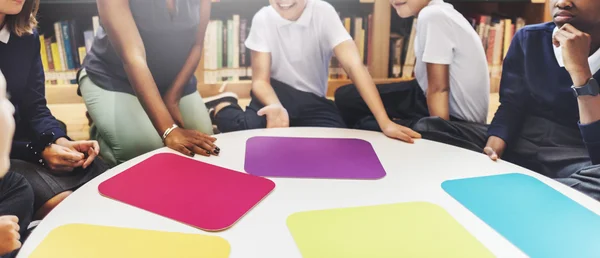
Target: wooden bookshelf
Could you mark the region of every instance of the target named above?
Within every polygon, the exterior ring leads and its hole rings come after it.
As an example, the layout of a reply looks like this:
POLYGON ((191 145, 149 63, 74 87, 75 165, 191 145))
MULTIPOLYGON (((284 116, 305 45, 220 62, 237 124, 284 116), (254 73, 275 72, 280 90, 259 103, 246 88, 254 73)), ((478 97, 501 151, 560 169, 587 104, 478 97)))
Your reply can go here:
MULTIPOLYGON (((336 8, 345 6, 350 2, 361 4, 361 8, 372 8, 373 18, 373 38, 372 61, 369 71, 377 83, 383 83, 401 81, 407 79, 388 79, 389 56, 391 24, 396 14, 392 9, 388 0, 326 0, 333 4, 336 8)), ((530 24, 551 21, 549 9, 549 0, 534 0, 530 1, 514 0, 446 0, 454 5, 457 10, 466 15, 475 14, 491 14, 500 13, 514 17, 522 17, 530 24)), ((42 31, 51 30, 52 22, 62 19, 76 19, 85 23, 91 22, 91 16, 97 15, 97 8, 94 0, 41 0, 40 17, 40 27, 42 31)), ((242 6, 238 0, 221 0, 213 4, 213 12, 210 16, 220 18, 227 17, 238 11, 245 11, 248 18, 263 6, 268 4, 266 0, 244 0, 242 6)), ((76 92, 76 85, 47 85, 47 92, 49 103, 81 103, 81 99, 76 92)), ((217 94, 222 87, 222 83, 216 84, 204 84, 204 61, 201 61, 196 71, 196 75, 198 79, 198 89, 205 98, 217 94)), ((242 96, 247 96, 250 88, 250 81, 227 82, 226 90, 235 92, 242 96)), ((352 83, 348 80, 330 80, 329 85, 328 95, 333 95, 334 90, 343 85, 352 83)), ((492 78, 492 85, 499 85, 499 78, 492 78)))

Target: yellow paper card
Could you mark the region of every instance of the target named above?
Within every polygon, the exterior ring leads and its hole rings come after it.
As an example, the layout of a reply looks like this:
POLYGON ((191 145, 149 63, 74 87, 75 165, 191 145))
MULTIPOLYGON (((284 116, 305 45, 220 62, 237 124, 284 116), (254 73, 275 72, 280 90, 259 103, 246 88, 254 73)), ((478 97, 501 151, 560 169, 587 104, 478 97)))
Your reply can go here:
POLYGON ((295 241, 304 258, 319 258, 332 257, 355 258, 375 257, 379 258, 396 257, 439 257, 473 257, 482 258, 495 256, 455 220, 441 207, 430 203, 420 202, 336 209, 295 213, 288 218, 287 223, 295 241))
POLYGON ((53 229, 36 249, 29 258, 104 258, 108 257, 131 258, 137 257, 150 258, 163 258, 167 257, 190 258, 206 257, 215 258, 224 258, 229 256, 230 246, 226 240, 220 237, 195 234, 187 234, 145 230, 78 224, 70 224, 53 229))

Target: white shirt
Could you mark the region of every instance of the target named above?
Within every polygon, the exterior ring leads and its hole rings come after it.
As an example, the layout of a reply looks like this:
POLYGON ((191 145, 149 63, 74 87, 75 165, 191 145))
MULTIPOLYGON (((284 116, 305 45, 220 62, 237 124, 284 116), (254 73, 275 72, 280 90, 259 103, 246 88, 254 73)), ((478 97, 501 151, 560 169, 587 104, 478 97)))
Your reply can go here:
POLYGON ((10 32, 8 28, 5 23, 5 25, 0 29, 0 42, 7 44, 10 38, 10 32))
POLYGON ((453 6, 440 0, 433 0, 418 14, 415 44, 415 53, 417 58, 415 70, 416 78, 423 91, 427 92, 428 84, 426 63, 441 64, 449 65, 449 111, 450 115, 464 121, 483 123, 487 121, 489 104, 490 84, 488 65, 485 53, 480 39, 476 32, 463 15, 456 11, 453 6))
MULTIPOLYGON (((600 49, 598 49, 595 53, 588 57, 588 61, 590 68, 592 74, 594 74, 600 70, 600 49)), ((560 67, 564 67, 564 65, 562 53, 562 47, 557 47, 553 45, 555 57, 560 67)), ((554 31, 553 32, 553 36, 558 31, 558 27, 555 27, 554 31)))
POLYGON ((322 97, 326 95, 328 84, 329 64, 335 47, 341 43, 352 39, 343 25, 339 16, 334 8, 328 3, 321 0, 307 0, 307 4, 300 18, 295 22, 284 19, 270 6, 262 8, 253 18, 251 30, 245 44, 249 49, 259 52, 266 52, 271 54, 271 77, 301 91, 313 93, 322 97))

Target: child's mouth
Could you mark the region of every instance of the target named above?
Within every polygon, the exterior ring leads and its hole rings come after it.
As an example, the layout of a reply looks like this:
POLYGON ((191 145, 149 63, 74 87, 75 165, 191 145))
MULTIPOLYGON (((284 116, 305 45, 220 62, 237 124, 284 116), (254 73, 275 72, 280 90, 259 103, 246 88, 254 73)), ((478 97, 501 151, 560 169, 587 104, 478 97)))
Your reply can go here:
POLYGON ((278 5, 281 10, 288 10, 293 8, 294 6, 295 8, 296 3, 282 4, 281 3, 279 4, 278 5))

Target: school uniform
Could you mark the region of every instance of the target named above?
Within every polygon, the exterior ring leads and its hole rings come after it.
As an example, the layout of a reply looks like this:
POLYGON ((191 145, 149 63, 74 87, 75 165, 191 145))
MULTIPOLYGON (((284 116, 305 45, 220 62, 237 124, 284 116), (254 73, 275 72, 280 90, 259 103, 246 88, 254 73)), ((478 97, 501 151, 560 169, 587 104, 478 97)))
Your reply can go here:
POLYGON ((60 123, 52 115, 46 104, 45 91, 45 79, 40 54, 40 45, 39 36, 36 31, 31 35, 19 37, 15 34, 9 32, 6 26, 0 30, 0 67, 6 79, 7 85, 7 92, 10 96, 10 101, 15 107, 15 118, 16 128, 10 155, 11 161, 10 171, 22 174, 33 187, 35 194, 35 206, 36 210, 53 197, 62 192, 76 189, 96 176, 106 171, 108 167, 99 159, 94 161, 91 166, 86 169, 81 168, 71 173, 65 173, 57 174, 43 166, 41 155, 34 146, 38 146, 54 142, 61 137, 68 138, 60 123))
MULTIPOLYGON (((479 37, 462 14, 455 10, 452 5, 439 0, 433 0, 421 10, 416 21, 415 53, 416 57, 415 74, 416 80, 408 82, 378 85, 378 89, 388 113, 397 123, 410 127, 418 119, 429 116, 426 94, 428 88, 427 63, 449 65, 449 113, 452 120, 476 123, 485 123, 488 111, 490 87, 489 74, 486 56, 479 37)), ((380 130, 373 116, 354 85, 350 85, 341 88, 336 92, 335 101, 341 112, 345 121, 350 127, 371 130, 380 130)))
MULTIPOLYGON (((117 165, 150 151, 164 147, 162 138, 153 126, 152 122, 139 101, 129 80, 122 61, 104 29, 100 27, 96 35, 92 46, 83 63, 83 68, 78 75, 79 88, 93 123, 90 129, 90 137, 100 143, 101 155, 111 165, 117 165)), ((129 0, 129 7, 145 48, 147 65, 161 95, 166 93, 187 60, 190 50, 197 40, 197 32, 200 21, 200 0, 176 0, 176 12, 171 15, 165 0, 129 0)), ((197 89, 197 80, 193 74, 185 84, 179 106, 186 129, 196 130, 206 134, 213 134, 212 124, 205 105, 197 89)))
MULTIPOLYGON (((556 28, 555 23, 545 23, 525 27, 516 33, 503 64, 503 70, 500 88, 500 106, 489 128, 481 127, 474 133, 463 130, 463 126, 433 118, 419 121, 417 126, 421 130, 435 136, 437 140, 459 146, 463 144, 479 146, 479 152, 485 147, 487 138, 480 135, 496 136, 504 140, 507 144, 503 159, 560 181, 600 200, 600 125, 600 121, 585 125, 579 123, 579 113, 577 100, 571 89, 573 83, 569 74, 563 66, 561 50, 553 46, 552 41, 553 32, 556 28)), ((600 81, 600 51, 596 51, 588 60, 594 78, 600 81)))
MULTIPOLYGON (((326 98, 326 94, 328 85, 329 63, 334 53, 334 48, 341 43, 352 39, 344 27, 335 9, 328 3, 321 0, 307 0, 306 6, 300 18, 296 21, 290 21, 283 18, 270 6, 262 8, 253 18, 251 31, 245 43, 246 47, 254 51, 271 54, 271 84, 281 103, 288 110, 291 126, 346 127, 334 103, 326 98)), ((217 113, 215 119, 220 131, 225 132, 266 127, 266 118, 256 114, 264 105, 252 95, 252 100, 245 112, 236 104, 225 107, 217 113)))

